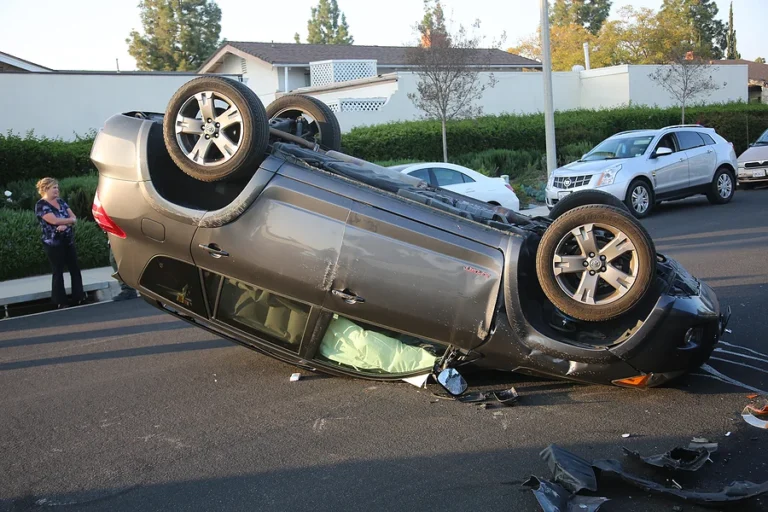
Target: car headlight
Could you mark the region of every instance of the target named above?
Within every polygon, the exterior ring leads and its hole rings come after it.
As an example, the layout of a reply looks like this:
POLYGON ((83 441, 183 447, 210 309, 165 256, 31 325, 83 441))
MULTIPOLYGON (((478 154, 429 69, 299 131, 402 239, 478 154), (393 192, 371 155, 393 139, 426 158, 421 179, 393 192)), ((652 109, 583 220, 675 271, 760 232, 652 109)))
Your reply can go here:
POLYGON ((613 184, 618 173, 622 168, 621 163, 616 165, 612 166, 603 171, 598 180, 596 186, 598 187, 611 185, 613 184))

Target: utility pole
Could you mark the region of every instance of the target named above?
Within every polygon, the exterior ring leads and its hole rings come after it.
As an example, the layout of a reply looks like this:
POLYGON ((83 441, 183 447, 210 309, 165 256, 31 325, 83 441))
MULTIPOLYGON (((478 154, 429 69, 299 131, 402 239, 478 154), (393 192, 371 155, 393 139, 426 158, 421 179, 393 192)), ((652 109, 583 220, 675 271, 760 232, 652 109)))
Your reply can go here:
POLYGON ((549 177, 557 167, 554 114, 552 84, 552 71, 550 47, 550 35, 548 13, 548 0, 540 0, 541 20, 542 57, 544 90, 544 111, 546 144, 547 164, 547 176, 549 177))

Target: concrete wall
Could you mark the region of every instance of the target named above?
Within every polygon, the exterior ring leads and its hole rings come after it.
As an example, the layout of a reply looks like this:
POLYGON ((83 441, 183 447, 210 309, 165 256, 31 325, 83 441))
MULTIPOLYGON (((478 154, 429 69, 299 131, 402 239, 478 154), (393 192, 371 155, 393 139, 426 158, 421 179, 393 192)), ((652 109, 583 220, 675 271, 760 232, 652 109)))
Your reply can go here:
MULTIPOLYGON (((748 65, 727 65, 725 66, 711 66, 707 73, 720 88, 708 94, 700 96, 692 100, 692 104, 708 103, 709 104, 736 101, 748 102, 748 65)), ((629 66, 629 92, 633 105, 643 105, 663 107, 675 106, 679 103, 667 92, 648 77, 662 66, 644 65, 629 66)))
POLYGON ((580 80, 580 107, 586 109, 596 109, 623 106, 627 106, 630 101, 630 87, 628 66, 617 66, 608 68, 595 69, 578 73, 580 80))
POLYGON ((118 113, 137 110, 164 112, 169 100, 179 87, 196 76, 192 74, 79 74, 58 72, 54 73, 0 73, 0 134, 11 130, 22 135, 33 129, 35 135, 72 140, 76 134, 82 135, 91 130, 99 130, 107 118, 118 113))

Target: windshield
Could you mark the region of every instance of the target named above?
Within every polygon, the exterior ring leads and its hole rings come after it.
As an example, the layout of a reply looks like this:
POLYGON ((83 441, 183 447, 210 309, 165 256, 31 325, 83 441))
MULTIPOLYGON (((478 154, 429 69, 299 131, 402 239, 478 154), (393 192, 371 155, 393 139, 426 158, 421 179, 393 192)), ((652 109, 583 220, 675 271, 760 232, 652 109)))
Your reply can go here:
POLYGON ((768 130, 766 130, 757 140, 755 143, 757 145, 768 145, 768 130))
POLYGON ((604 141, 582 158, 582 162, 631 158, 643 155, 653 139, 652 135, 640 136, 613 138, 604 141))

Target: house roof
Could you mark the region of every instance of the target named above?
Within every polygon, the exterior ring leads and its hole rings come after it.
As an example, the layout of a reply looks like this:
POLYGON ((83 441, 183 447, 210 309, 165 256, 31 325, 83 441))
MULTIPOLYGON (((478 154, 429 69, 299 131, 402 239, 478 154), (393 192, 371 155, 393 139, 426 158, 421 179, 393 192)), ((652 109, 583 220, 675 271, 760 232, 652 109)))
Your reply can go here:
POLYGON ((764 64, 742 59, 736 59, 732 60, 713 60, 709 62, 714 65, 748 65, 748 76, 749 80, 762 82, 768 84, 768 64, 764 64))
POLYGON ((0 52, 0 62, 4 63, 23 69, 27 71, 55 71, 51 69, 40 65, 39 65, 4 52, 0 52))
MULTIPOLYGON (((328 45, 316 44, 246 42, 228 41, 213 54, 201 67, 201 71, 207 67, 229 48, 233 48, 274 65, 307 65, 311 62, 337 59, 342 60, 376 60, 379 66, 407 66, 406 51, 407 47, 401 46, 328 45)), ((478 64, 495 66, 528 67, 537 68, 542 66, 540 62, 526 58, 500 50, 492 49, 490 62, 480 59, 480 52, 478 51, 478 64)))

